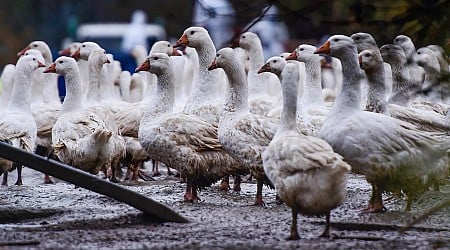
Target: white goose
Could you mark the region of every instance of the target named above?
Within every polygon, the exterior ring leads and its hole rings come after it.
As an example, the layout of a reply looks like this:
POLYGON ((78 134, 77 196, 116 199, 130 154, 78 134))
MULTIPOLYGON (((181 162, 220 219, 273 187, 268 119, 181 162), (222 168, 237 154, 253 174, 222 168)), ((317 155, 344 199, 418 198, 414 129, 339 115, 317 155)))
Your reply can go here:
POLYGON ((393 43, 393 44, 401 47, 405 53, 407 60, 405 66, 409 71, 410 77, 411 77, 412 85, 418 86, 422 86, 423 80, 424 82, 425 73, 424 69, 417 64, 418 63, 414 61, 414 56, 416 52, 415 46, 411 38, 405 35, 399 35, 394 38, 393 43))
MULTIPOLYGON (((88 108, 82 101, 82 94, 80 82, 80 75, 77 63, 73 58, 61 56, 44 71, 61 74, 64 76, 66 84, 66 96, 64 100, 60 116, 54 126, 52 132, 52 137, 53 145, 56 154, 61 161, 92 174, 96 174, 101 170, 111 165, 114 160, 115 146, 112 140, 113 133, 107 126, 100 116, 96 114, 95 110, 88 108)), ((112 169, 114 174, 114 167, 112 169)))
POLYGON ((219 116, 222 110, 224 93, 219 91, 226 85, 226 80, 222 77, 223 72, 222 70, 208 71, 208 67, 214 59, 214 57, 216 50, 212 40, 207 30, 201 27, 190 27, 183 32, 183 34, 174 47, 178 47, 183 45, 191 47, 197 50, 199 61, 199 71, 198 78, 194 80, 194 85, 190 97, 189 97, 183 110, 184 113, 196 115, 209 122, 217 125, 219 122, 219 116))
MULTIPOLYGON (((37 133, 37 129, 35 121, 31 111, 30 102, 30 94, 32 73, 39 67, 44 67, 45 65, 32 55, 21 56, 16 65, 13 80, 13 87, 10 100, 7 107, 2 113, 0 117, 0 140, 10 144, 15 147, 20 148, 29 152, 34 152, 37 133)), ((8 172, 16 168, 18 172, 17 177, 16 185, 22 185, 22 165, 14 163, 5 159, 0 158, 0 170, 3 175, 2 185, 7 185, 7 180, 8 172)))
POLYGON ((222 148, 217 137, 217 128, 193 115, 188 115, 181 113, 173 113, 175 90, 173 74, 170 57, 164 53, 153 53, 136 71, 146 70, 158 76, 157 88, 154 96, 144 109, 139 128, 139 137, 141 144, 148 153, 151 158, 178 170, 180 176, 186 178, 186 192, 184 196, 184 201, 193 202, 199 200, 196 190, 210 185, 226 174, 232 174, 234 170, 243 169, 222 148))
POLYGON ((368 101, 366 108, 368 111, 385 114, 410 123, 416 125, 420 130, 429 131, 439 131, 444 132, 450 129, 445 121, 445 116, 436 112, 427 110, 419 109, 412 107, 408 107, 392 104, 387 104, 385 97, 383 75, 383 62, 380 54, 368 49, 361 52, 358 57, 359 59, 360 66, 366 73, 367 82, 369 83, 369 88, 368 101))
MULTIPOLYGON (((438 102, 443 103, 448 98, 445 93, 448 83, 449 85, 448 79, 444 79, 447 77, 445 72, 441 72, 441 66, 437 54, 431 49, 427 47, 422 47, 424 48, 419 48, 414 56, 414 60, 419 66, 423 68, 425 72, 425 76, 421 91, 424 99, 433 102, 438 102)), ((448 69, 447 72, 448 75, 448 69)))
POLYGON ((13 80, 15 68, 15 64, 8 64, 4 66, 0 79, 2 85, 2 89, 0 97, 0 112, 6 109, 11 97, 13 86, 13 80))
POLYGON ((281 97, 281 92, 278 78, 272 74, 268 73, 258 73, 258 71, 264 63, 264 58, 262 45, 258 35, 252 32, 245 32, 239 36, 239 38, 233 41, 232 48, 239 47, 243 48, 247 52, 249 67, 248 75, 247 75, 249 98, 249 104, 250 112, 261 115, 267 115, 269 111, 273 108, 281 97))
POLYGON ((131 82, 131 76, 130 72, 125 70, 126 71, 122 71, 120 75, 119 86, 121 95, 121 99, 126 102, 131 102, 130 90, 131 82))
POLYGON ((221 119, 219 123, 219 140, 223 148, 235 159, 250 169, 251 175, 257 179, 257 190, 256 194, 255 205, 263 205, 262 193, 263 183, 273 188, 273 185, 267 177, 264 172, 261 155, 272 139, 278 124, 277 120, 268 117, 250 113, 248 105, 248 90, 244 67, 241 60, 235 56, 233 49, 229 48, 224 48, 218 51, 215 59, 209 68, 211 70, 219 67, 223 68, 227 75, 229 82, 229 90, 225 101, 225 105, 221 119))
MULTIPOLYGON (((85 60, 77 60, 77 61, 79 68, 81 77, 80 82, 83 95, 84 96, 86 95, 87 87, 89 83, 88 68, 88 64, 87 59, 85 60)), ((83 44, 80 42, 71 42, 68 47, 58 52, 59 56, 70 56, 76 52, 80 47, 83 44)))
MULTIPOLYGON (((47 83, 42 87, 44 88, 42 93, 45 102, 60 105, 61 103, 59 95, 57 79, 57 74, 49 74, 46 78, 47 83)), ((48 45, 43 41, 33 41, 26 46, 23 50, 18 53, 18 56, 22 55, 29 49, 35 49, 40 51, 45 61, 45 65, 50 65, 53 61, 52 53, 48 45)))
POLYGON ((356 45, 351 38, 343 35, 334 35, 315 52, 329 54, 340 59, 343 67, 343 88, 336 100, 321 129, 320 136, 332 146, 335 152, 341 154, 346 162, 350 163, 353 172, 364 175, 366 179, 372 186, 372 194, 367 211, 372 212, 383 210, 382 192, 405 193, 408 199, 406 208, 410 209, 412 200, 429 186, 439 180, 444 179, 448 176, 448 160, 446 153, 450 146, 450 140, 437 139, 434 134, 418 130, 415 126, 397 119, 381 114, 360 110, 361 95, 360 90, 361 73, 359 69, 356 45))
MULTIPOLYGON (((299 74, 295 64, 288 63, 281 72, 281 82, 283 97, 283 109, 279 126, 272 140, 262 155, 265 173, 274 185, 278 195, 292 210, 292 219, 290 241, 299 239, 297 227, 297 216, 299 212, 306 215, 326 215, 325 229, 321 236, 329 237, 330 215, 330 210, 343 203, 346 195, 346 173, 352 168, 342 160, 342 156, 334 152, 330 145, 323 140, 316 137, 303 135, 297 132, 297 86, 299 74)), ((264 69, 271 71, 270 65, 264 69)))

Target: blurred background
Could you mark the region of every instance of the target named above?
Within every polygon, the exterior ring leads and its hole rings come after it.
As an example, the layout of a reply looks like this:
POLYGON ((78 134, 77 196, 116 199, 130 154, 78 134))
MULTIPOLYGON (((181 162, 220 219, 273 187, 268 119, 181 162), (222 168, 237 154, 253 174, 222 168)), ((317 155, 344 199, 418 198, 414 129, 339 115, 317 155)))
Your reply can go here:
POLYGON ((367 0, 357 1, 353 0, 331 1, 316 0, 312 1, 288 0, 271 1, 263 0, 133 0, 79 0, 75 1, 53 0, 1 0, 0 5, 0 66, 17 61, 16 53, 33 40, 42 40, 48 43, 56 59, 58 51, 72 41, 98 40, 101 46, 120 59, 128 56, 124 43, 124 35, 108 30, 111 26, 100 26, 104 24, 119 23, 131 25, 118 33, 131 33, 133 22, 143 22, 150 25, 145 37, 145 45, 149 48, 154 41, 163 39, 175 42, 182 34, 183 30, 192 25, 204 26, 208 28, 218 49, 227 45, 230 39, 244 29, 264 12, 264 17, 250 29, 262 37, 266 58, 284 51, 291 51, 297 44, 306 42, 317 45, 329 35, 338 34, 348 35, 362 31, 371 33, 377 41, 379 46, 392 42, 393 38, 400 33, 410 36, 418 48, 430 44, 439 44, 448 50, 450 23, 450 0, 414 0, 406 1, 367 0), (92 27, 85 24, 97 24, 92 27), (137 9, 140 14, 136 17, 137 9))

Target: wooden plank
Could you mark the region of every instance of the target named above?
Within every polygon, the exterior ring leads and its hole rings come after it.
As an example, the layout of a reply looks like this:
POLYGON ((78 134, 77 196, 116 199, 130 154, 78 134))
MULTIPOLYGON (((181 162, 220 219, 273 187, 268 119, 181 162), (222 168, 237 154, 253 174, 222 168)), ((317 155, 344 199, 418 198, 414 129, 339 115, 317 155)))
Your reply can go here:
POLYGON ((189 221, 168 207, 150 198, 124 187, 100 178, 96 176, 59 162, 39 156, 11 146, 3 142, 0 142, 0 157, 13 161, 43 173, 47 174, 97 193, 105 195, 125 203, 142 211, 155 221, 166 222, 172 222, 185 223, 189 221))

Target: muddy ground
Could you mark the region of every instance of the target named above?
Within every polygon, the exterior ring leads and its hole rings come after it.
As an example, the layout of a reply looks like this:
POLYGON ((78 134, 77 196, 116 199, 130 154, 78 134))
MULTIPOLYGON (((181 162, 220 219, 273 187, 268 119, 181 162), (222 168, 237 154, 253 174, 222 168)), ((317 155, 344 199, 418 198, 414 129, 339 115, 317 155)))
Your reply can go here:
POLYGON ((324 218, 299 216, 299 231, 301 239, 297 241, 287 241, 291 219, 290 208, 275 203, 275 191, 264 188, 265 207, 251 207, 256 189, 255 182, 244 182, 240 193, 219 191, 217 184, 200 192, 201 202, 192 204, 182 202, 185 184, 180 182, 177 178, 165 176, 157 177, 156 181, 122 184, 165 204, 189 219, 190 223, 183 224, 173 223, 152 223, 141 214, 138 210, 109 198, 58 180, 52 185, 43 185, 43 174, 27 168, 24 171, 23 186, 14 186, 15 174, 10 175, 9 186, 0 186, 0 249, 174 249, 290 249, 294 248, 313 249, 450 249, 450 208, 440 211, 401 235, 397 229, 429 208, 434 204, 450 195, 450 187, 443 187, 440 192, 430 192, 413 204, 412 212, 403 212, 405 202, 401 199, 393 199, 386 202, 387 212, 379 214, 362 214, 358 211, 365 206, 370 194, 370 187, 362 177, 350 174, 347 187, 348 193, 346 203, 331 212, 333 238, 318 238, 324 227, 324 218))

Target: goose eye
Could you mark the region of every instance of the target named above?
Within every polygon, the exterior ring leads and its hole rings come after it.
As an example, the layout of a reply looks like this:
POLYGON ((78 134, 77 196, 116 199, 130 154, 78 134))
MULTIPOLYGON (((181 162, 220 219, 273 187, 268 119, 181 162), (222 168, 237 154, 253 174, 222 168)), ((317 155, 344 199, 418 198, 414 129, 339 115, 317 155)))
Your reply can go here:
POLYGON ((86 45, 82 45, 83 48, 87 46, 86 45))
POLYGON ((422 52, 418 52, 416 53, 420 55, 421 53, 422 52))
POLYGON ((246 37, 247 36, 243 36, 241 37, 245 39, 246 37))
POLYGON ((274 60, 273 63, 277 63, 277 60, 274 60))
POLYGON ((33 61, 36 61, 36 58, 33 58, 33 61))
POLYGON ((336 38, 332 41, 336 42, 339 42, 339 39, 336 38))
POLYGON ((152 58, 155 60, 156 60, 160 59, 157 57, 152 58))
POLYGON ((364 54, 365 57, 371 57, 371 55, 369 54, 364 54))
POLYGON ((357 36, 356 35, 355 40, 360 40, 360 38, 361 37, 357 36))
POLYGON ((304 51, 304 48, 301 48, 298 50, 303 51, 304 51))
POLYGON ((191 31, 190 33, 192 36, 195 32, 196 31, 191 31))
POLYGON ((38 47, 38 45, 36 44, 34 44, 33 47, 38 47))
POLYGON ((170 47, 170 44, 168 44, 167 47, 170 47))
POLYGON ((63 61, 60 61, 57 63, 62 64, 63 64, 63 61))

